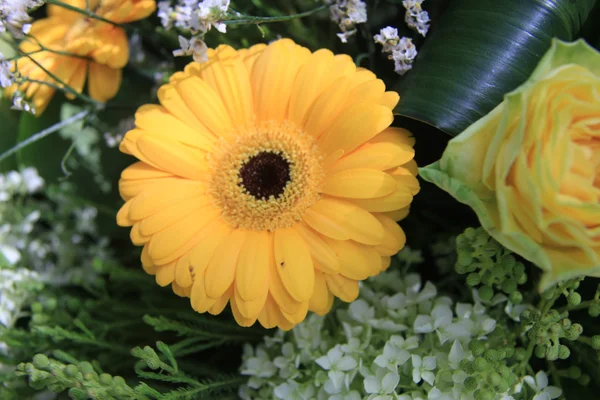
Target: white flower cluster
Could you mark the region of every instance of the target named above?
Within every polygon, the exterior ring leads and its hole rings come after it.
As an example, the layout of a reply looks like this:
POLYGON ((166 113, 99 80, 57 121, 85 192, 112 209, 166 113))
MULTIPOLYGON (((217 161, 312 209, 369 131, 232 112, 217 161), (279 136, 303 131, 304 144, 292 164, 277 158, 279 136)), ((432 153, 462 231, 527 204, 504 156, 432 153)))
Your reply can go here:
POLYGON ((180 56, 193 55, 195 62, 202 62, 207 60, 207 47, 203 40, 204 35, 213 27, 222 33, 226 32, 226 25, 223 20, 227 13, 230 5, 230 0, 205 0, 198 2, 198 0, 180 0, 173 6, 170 0, 166 0, 158 2, 158 16, 161 20, 162 25, 166 29, 176 28, 183 31, 189 31, 193 36, 189 39, 179 35, 179 40, 181 48, 172 52, 176 56, 180 56))
MULTIPOLYGON (((0 327, 12 327, 18 318, 24 302, 30 297, 30 292, 27 287, 33 285, 37 285, 39 281, 39 276, 36 272, 23 268, 12 269, 4 268, 0 268, 0 327)), ((0 343, 0 353, 2 353, 2 343, 0 343)))
MULTIPOLYGON (((469 343, 474 340, 485 340, 495 329, 496 321, 488 316, 485 308, 478 300, 473 304, 455 303, 448 297, 439 295, 435 286, 430 282, 422 283, 418 275, 410 274, 402 278, 399 274, 389 271, 369 280, 361 288, 360 298, 348 306, 337 311, 333 330, 323 317, 312 315, 289 333, 279 332, 273 337, 265 337, 264 343, 254 348, 248 344, 245 348, 241 373, 250 377, 248 383, 239 390, 242 399, 281 399, 382 400, 403 399, 473 400, 473 388, 468 389, 463 385, 468 376, 460 366, 463 360, 473 361, 474 356, 469 349, 469 343)), ((511 400, 515 387, 496 395, 496 399, 511 400)))
POLYGON ((15 77, 12 69, 11 62, 7 61, 3 54, 0 51, 0 87, 5 88, 11 86, 14 82, 15 77))
POLYGON ((395 72, 401 75, 403 75, 412 68, 412 64, 417 55, 417 50, 411 39, 407 37, 399 37, 397 29, 390 26, 380 29, 380 33, 374 36, 374 41, 383 47, 382 52, 391 54, 387 57, 395 62, 395 72))
POLYGON ((31 18, 27 12, 42 5, 45 1, 41 0, 2 0, 0 3, 0 33, 9 32, 14 38, 21 38, 30 31, 31 27, 31 18))
POLYGON ((429 28, 429 24, 430 20, 428 12, 423 10, 421 5, 424 0, 404 0, 403 5, 406 10, 405 17, 405 21, 409 27, 414 29, 425 38, 429 28))
POLYGON ((342 32, 337 35, 343 43, 347 43, 349 37, 355 35, 357 31, 356 26, 358 24, 365 23, 367 20, 367 7, 365 2, 361 0, 325 0, 325 2, 331 6, 329 7, 331 20, 337 24, 342 32))

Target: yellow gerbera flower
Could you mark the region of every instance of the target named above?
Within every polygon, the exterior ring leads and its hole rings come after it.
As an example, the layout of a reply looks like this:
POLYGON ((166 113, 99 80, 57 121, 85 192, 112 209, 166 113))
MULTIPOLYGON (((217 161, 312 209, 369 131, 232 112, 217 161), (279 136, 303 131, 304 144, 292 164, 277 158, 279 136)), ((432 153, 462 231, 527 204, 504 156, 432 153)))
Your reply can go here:
POLYGON ((400 97, 394 92, 386 92, 383 82, 368 70, 357 68, 350 57, 323 50, 313 52, 286 39, 237 51, 226 45, 210 51, 208 63, 191 63, 157 91, 161 105, 143 105, 135 115, 136 128, 127 133, 119 149, 141 160, 124 170, 118 187, 125 202, 116 219, 120 226, 131 226, 132 243, 143 246, 141 265, 162 287, 170 284, 177 295, 190 297, 193 310, 219 314, 229 302, 237 323, 249 327, 258 319, 264 327, 290 328, 304 319, 308 310, 324 315, 331 308, 334 296, 348 302, 356 299, 360 281, 377 274, 389 266, 391 256, 404 246, 406 236, 395 221, 407 215, 410 202, 419 189, 412 138, 406 130, 389 127, 393 120, 392 110, 400 97))
MULTIPOLYGON (((48 17, 33 22, 30 34, 31 38, 25 39, 20 46, 20 50, 31 55, 19 58, 14 65, 18 73, 35 82, 27 81, 7 88, 7 95, 11 96, 17 89, 33 102, 37 115, 41 114, 46 108, 55 92, 55 88, 43 82, 61 86, 61 84, 44 71, 44 68, 78 93, 82 92, 87 77, 90 98, 104 102, 115 96, 120 85, 122 69, 128 61, 129 53, 127 37, 122 28, 56 5, 48 5, 48 17), (91 60, 59 54, 55 51, 87 57, 91 60), (41 50, 45 48, 53 51, 41 50)), ((88 0, 89 7, 96 15, 117 23, 124 23, 144 18, 151 14, 156 8, 155 0, 88 0)), ((82 9, 86 9, 86 0, 64 0, 65 3, 82 9)), ((67 94, 67 98, 74 98, 73 94, 67 94)))

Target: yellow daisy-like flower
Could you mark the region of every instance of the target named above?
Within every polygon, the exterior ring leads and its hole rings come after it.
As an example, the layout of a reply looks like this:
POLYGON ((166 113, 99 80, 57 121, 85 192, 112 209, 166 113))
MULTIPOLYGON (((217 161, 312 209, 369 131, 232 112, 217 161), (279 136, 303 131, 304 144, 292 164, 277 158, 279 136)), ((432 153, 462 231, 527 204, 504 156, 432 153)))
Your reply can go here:
MULTIPOLYGON (((115 96, 121 83, 122 69, 127 63, 129 56, 127 36, 122 28, 56 5, 48 5, 48 17, 35 21, 32 25, 29 37, 20 44, 20 51, 31 55, 21 57, 13 65, 13 69, 35 82, 27 81, 13 85, 5 90, 10 97, 17 89, 33 102, 37 116, 45 110, 56 90, 52 85, 63 86, 44 70, 48 71, 77 92, 82 93, 87 77, 89 94, 92 99, 104 102, 115 96), (90 59, 67 56, 56 52, 70 53, 90 59), (43 50, 40 45, 49 50, 43 50)), ((125 23, 144 18, 151 14, 156 8, 155 0, 87 0, 90 10, 99 16, 116 23, 125 23)), ((82 9, 86 9, 86 0, 63 0, 67 4, 82 9)), ((74 98, 73 94, 67 94, 67 98, 74 98)))
POLYGON ((194 311, 220 314, 229 301, 236 321, 243 326, 253 325, 257 319, 265 327, 290 328, 304 319, 308 310, 324 315, 331 308, 334 296, 348 302, 357 297, 360 281, 377 274, 389 266, 391 256, 404 246, 406 236, 395 221, 405 217, 413 197, 419 190, 412 137, 403 129, 389 127, 393 120, 392 110, 400 98, 395 92, 386 92, 383 82, 368 70, 357 68, 350 57, 322 50, 313 53, 288 39, 237 51, 226 45, 209 51, 209 61, 203 64, 191 63, 157 91, 161 105, 144 105, 135 115, 136 128, 127 133, 119 149, 141 160, 124 170, 118 187, 125 202, 116 219, 120 226, 131 226, 132 243, 144 246, 141 257, 143 267, 162 287, 170 284, 177 295, 190 297, 194 311))

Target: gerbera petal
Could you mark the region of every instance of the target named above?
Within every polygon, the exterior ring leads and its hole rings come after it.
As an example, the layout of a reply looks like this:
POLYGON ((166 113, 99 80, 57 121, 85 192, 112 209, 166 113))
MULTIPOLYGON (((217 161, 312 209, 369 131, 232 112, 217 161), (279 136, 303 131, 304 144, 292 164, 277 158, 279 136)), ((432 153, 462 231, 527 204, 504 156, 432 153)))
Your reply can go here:
POLYGON ((282 310, 281 312, 285 319, 286 319, 291 323, 295 325, 301 322, 305 319, 308 312, 308 300, 302 302, 300 307, 295 313, 291 314, 286 312, 282 310))
POLYGON ((208 310, 209 313, 213 315, 217 315, 221 313, 224 309, 230 300, 233 289, 231 286, 221 297, 217 299, 214 303, 208 310))
POLYGON ((205 286, 204 273, 195 275, 194 282, 192 286, 190 298, 190 302, 193 309, 199 313, 203 313, 207 311, 218 301, 215 299, 208 297, 206 291, 205 286))
POLYGON ((141 255, 140 257, 142 266, 145 272, 151 275, 155 275, 156 271, 158 267, 154 264, 149 254, 148 247, 148 245, 145 245, 142 250, 141 255))
POLYGON ((264 121, 273 120, 283 120, 286 115, 294 80, 298 71, 308 58, 310 53, 307 49, 297 45, 289 39, 281 39, 269 45, 260 55, 256 61, 253 69, 251 78, 256 114, 259 119, 264 121))
POLYGON ((248 235, 247 231, 240 229, 236 229, 223 241, 218 246, 213 256, 210 260, 206 269, 205 280, 206 293, 210 297, 215 299, 221 296, 234 281, 236 266, 241 249, 248 235))
POLYGON ((259 315, 258 319, 260 323, 264 328, 269 329, 273 328, 279 325, 280 320, 282 317, 280 310, 277 304, 271 295, 269 294, 267 298, 264 306, 259 315))
POLYGON ((248 73, 251 74, 254 64, 258 58, 267 47, 267 44, 257 44, 247 49, 241 49, 237 51, 244 64, 246 68, 248 73))
POLYGON ((380 105, 361 103, 348 108, 341 112, 330 129, 319 138, 318 143, 321 150, 326 154, 328 154, 338 149, 341 149, 347 152, 351 151, 368 140, 372 138, 389 126, 393 121, 393 115, 390 109, 380 105))
POLYGON ((119 210, 117 214, 116 220, 118 225, 122 227, 132 226, 135 222, 134 220, 130 219, 129 215, 131 203, 132 203, 132 199, 125 202, 125 203, 119 210))
POLYGON ((192 76, 185 79, 178 81, 175 86, 182 99, 191 111, 202 124, 216 136, 225 137, 231 135, 234 125, 220 96, 206 81, 196 76, 192 76))
POLYGON ((409 213, 410 209, 410 207, 408 206, 403 208, 396 210, 384 213, 382 214, 386 215, 395 221, 399 221, 407 217, 409 213))
POLYGON ((164 287, 172 283, 175 279, 175 271, 176 261, 168 264, 158 267, 155 278, 158 285, 164 287))
POLYGON ((345 229, 332 219, 325 214, 321 213, 318 209, 310 208, 305 211, 305 212, 302 218, 305 223, 313 229, 325 236, 339 240, 346 240, 350 239, 350 236, 345 229))
MULTIPOLYGON (((81 60, 71 60, 76 66, 73 72, 68 80, 64 80, 72 89, 78 93, 82 93, 85 84, 86 78, 88 71, 88 62, 81 60)), ((71 93, 65 93, 66 97, 71 100, 75 99, 75 95, 71 93)))
POLYGON ((143 245, 147 243, 151 240, 151 237, 143 235, 140 230, 140 222, 136 222, 132 227, 130 231, 130 238, 133 244, 136 245, 143 245))
POLYGON ((394 192, 388 195, 379 198, 363 199, 351 199, 350 201, 370 212, 388 212, 396 210, 399 208, 407 207, 411 202, 413 198, 410 188, 403 185, 399 184, 394 192))
POLYGON ((381 255, 390 256, 396 254, 399 250, 403 248, 406 242, 406 237, 401 227, 391 218, 382 214, 373 214, 379 220, 385 231, 384 239, 381 244, 376 247, 376 249, 381 255))
POLYGON ((337 71, 333 69, 334 65, 334 55, 329 49, 321 49, 310 55, 307 61, 298 72, 293 85, 290 99, 289 112, 289 119, 300 126, 303 125, 308 116, 309 112, 317 97, 327 86, 331 84, 333 77, 338 78, 337 71))
POLYGON ((182 287, 175 282, 172 282, 171 286, 174 293, 175 294, 180 297, 187 297, 186 294, 185 288, 182 287))
POLYGON ((319 237, 319 235, 306 225, 299 223, 293 227, 302 237, 305 241, 314 260, 326 267, 329 270, 339 272, 341 266, 338 258, 336 254, 324 240, 319 237))
POLYGON ((326 239, 329 244, 334 250, 338 256, 343 267, 340 274, 355 280, 363 280, 378 273, 380 266, 380 256, 374 247, 360 244, 350 240, 346 241, 339 241, 326 239))
POLYGON ((186 124, 194 130, 201 132, 209 131, 207 127, 201 122, 183 99, 174 84, 167 84, 160 87, 157 93, 160 103, 164 107, 179 120, 186 124))
POLYGON ((192 182, 181 179, 171 179, 167 182, 166 180, 162 185, 148 185, 146 189, 140 192, 132 201, 130 208, 129 217, 134 220, 139 220, 149 216, 168 205, 185 198, 202 194, 202 190, 201 186, 192 182))
POLYGON ((240 326, 245 327, 250 327, 256 322, 257 318, 248 318, 244 317, 244 316, 240 310, 238 303, 234 295, 230 300, 231 309, 235 320, 240 326))
POLYGON ((320 315, 324 315, 330 310, 333 303, 333 295, 327 287, 327 284, 323 273, 319 271, 315 271, 315 287, 312 295, 309 301, 309 310, 314 312, 320 315))
POLYGON ((347 201, 328 197, 324 197, 310 208, 310 210, 328 218, 347 233, 349 238, 361 243, 375 245, 381 243, 384 233, 383 228, 377 219, 373 215, 361 208, 347 201))
POLYGON ((214 219, 202 232, 203 239, 190 251, 190 262, 192 266, 194 274, 204 274, 204 272, 219 245, 226 240, 233 230, 231 227, 219 219, 214 219))
POLYGON ((396 187, 396 182, 393 177, 384 172, 373 169, 363 168, 355 168, 340 171, 327 176, 322 185, 321 189, 323 193, 335 196, 353 198, 369 198, 385 196, 393 191, 396 187))
POLYGON ((186 254, 178 259, 176 262, 175 271, 175 280, 177 284, 183 288, 191 286, 193 283, 193 279, 190 271, 189 254, 186 254))
POLYGON ((195 211, 210 203, 211 199, 206 196, 196 196, 198 197, 186 198, 169 206, 143 220, 140 225, 140 230, 142 234, 147 236, 152 235, 166 228, 176 222, 191 214, 195 211))
MULTIPOLYGON (((220 214, 220 210, 213 207, 206 207, 191 213, 188 217, 173 224, 152 236, 150 243, 149 251, 153 259, 160 259, 165 257, 176 251, 180 247, 185 245, 192 237, 200 231, 220 214)), ((218 295, 210 297, 218 298, 218 295)))
POLYGON ((138 128, 142 129, 149 134, 158 136, 172 140, 203 150, 208 151, 212 150, 215 138, 208 130, 200 131, 193 129, 170 113, 163 107, 159 105, 149 104, 141 106, 136 112, 135 117, 135 123, 138 128))
POLYGON ((392 110, 395 108, 398 103, 400 99, 400 97, 397 92, 389 91, 384 93, 378 101, 378 104, 380 104, 392 110))
POLYGON ((368 80, 357 85, 352 89, 347 100, 346 107, 354 105, 360 103, 375 103, 382 97, 385 92, 385 85, 382 80, 378 79, 371 79, 373 80, 368 80))
POLYGON ((208 165, 204 153, 193 148, 182 145, 174 141, 156 137, 152 135, 143 135, 137 141, 137 146, 144 161, 147 160, 159 168, 185 178, 194 179, 202 179, 208 169, 208 165))
POLYGON ((202 78, 219 94, 228 113, 235 126, 240 127, 246 126, 251 122, 254 112, 254 108, 249 74, 243 61, 236 50, 229 46, 225 45, 220 45, 215 51, 209 51, 209 61, 200 65, 200 73, 202 78))
POLYGON ((153 167, 145 163, 141 162, 136 162, 123 170, 121 174, 121 178, 125 180, 129 180, 148 179, 154 178, 169 177, 173 175, 163 170, 161 170, 153 167))
POLYGON ((268 293, 268 290, 261 294, 261 296, 255 299, 251 300, 244 300, 238 290, 234 287, 234 294, 236 302, 237 307, 240 312, 245 318, 252 319, 256 320, 258 317, 265 304, 268 293))
POLYGON ((122 70, 119 68, 114 68, 94 62, 89 62, 88 90, 90 97, 101 102, 105 102, 114 97, 117 93, 121 83, 122 75, 122 70))
POLYGON ((330 128, 335 118, 339 115, 351 89, 350 85, 351 81, 351 77, 342 77, 333 82, 330 86, 330 88, 319 95, 314 104, 303 127, 305 132, 313 137, 318 138, 330 128))
POLYGON ((280 277, 285 287, 293 298, 300 302, 308 300, 312 294, 314 286, 314 269, 309 249, 307 245, 298 232, 291 228, 283 228, 275 231, 274 238, 274 246, 275 264, 280 277))
POLYGON ((335 296, 346 302, 351 302, 355 300, 358 296, 359 292, 359 284, 357 280, 353 280, 343 276, 339 274, 333 275, 329 275, 325 274, 324 277, 328 288, 333 294, 335 296))
MULTIPOLYGON (((240 252, 236 270, 235 283, 236 292, 239 293, 241 299, 248 302, 259 298, 266 297, 268 291, 269 253, 273 248, 273 243, 266 231, 249 233, 247 238, 240 252)), ((241 302, 237 304, 241 306, 241 302)))
POLYGON ((279 275, 275 259, 274 252, 271 251, 269 263, 269 292, 281 310, 293 314, 301 307, 301 302, 295 300, 290 294, 284 285, 279 275))

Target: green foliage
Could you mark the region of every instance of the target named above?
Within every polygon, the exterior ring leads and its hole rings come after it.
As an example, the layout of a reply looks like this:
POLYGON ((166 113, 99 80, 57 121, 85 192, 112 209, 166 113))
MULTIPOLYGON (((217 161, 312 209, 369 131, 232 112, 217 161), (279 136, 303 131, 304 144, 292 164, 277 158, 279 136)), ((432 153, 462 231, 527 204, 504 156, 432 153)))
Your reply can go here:
POLYGON ((423 45, 414 67, 395 87, 402 97, 396 110, 398 114, 424 121, 454 136, 492 110, 502 99, 504 95, 514 89, 526 80, 549 47, 553 37, 568 41, 576 40, 582 26, 596 5, 596 0, 557 0, 553 1, 533 0, 455 0, 450 2, 423 45))

